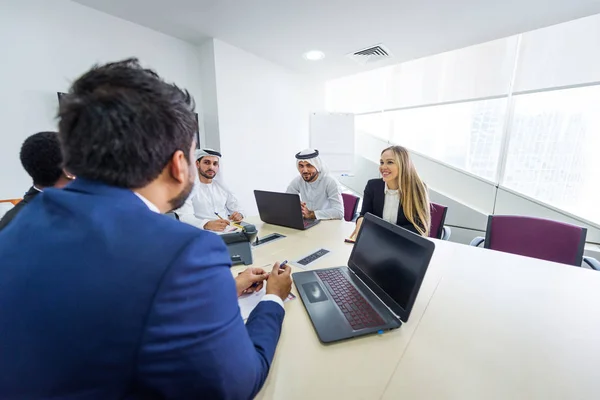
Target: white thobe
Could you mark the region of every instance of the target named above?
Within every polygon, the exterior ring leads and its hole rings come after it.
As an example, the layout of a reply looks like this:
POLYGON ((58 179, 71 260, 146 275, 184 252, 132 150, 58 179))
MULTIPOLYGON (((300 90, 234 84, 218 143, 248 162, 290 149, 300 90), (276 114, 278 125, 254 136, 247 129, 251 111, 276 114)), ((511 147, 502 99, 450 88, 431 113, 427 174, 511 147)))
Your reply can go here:
POLYGON ((316 181, 308 183, 300 176, 296 177, 290 184, 287 189, 287 193, 292 193, 299 194, 302 202, 305 202, 308 209, 314 212, 317 219, 344 219, 344 210, 343 201, 340 188, 338 182, 332 177, 328 175, 318 176, 316 181))
POLYGON ((183 206, 179 209, 175 211, 181 221, 203 229, 207 222, 221 218, 226 219, 235 212, 244 214, 240 207, 238 202, 233 193, 222 184, 213 180, 211 184, 207 184, 197 181, 190 195, 183 206))

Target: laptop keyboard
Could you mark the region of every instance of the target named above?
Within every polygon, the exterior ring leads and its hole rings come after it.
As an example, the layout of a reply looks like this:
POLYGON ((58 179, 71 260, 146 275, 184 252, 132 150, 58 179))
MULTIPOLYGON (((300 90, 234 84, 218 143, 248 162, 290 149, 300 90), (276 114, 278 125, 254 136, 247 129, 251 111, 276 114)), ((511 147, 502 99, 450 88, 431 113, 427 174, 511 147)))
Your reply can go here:
POLYGON ((323 271, 314 271, 317 275, 324 283, 336 303, 354 330, 376 327, 384 324, 385 322, 354 286, 348 280, 340 270, 327 270, 323 271))

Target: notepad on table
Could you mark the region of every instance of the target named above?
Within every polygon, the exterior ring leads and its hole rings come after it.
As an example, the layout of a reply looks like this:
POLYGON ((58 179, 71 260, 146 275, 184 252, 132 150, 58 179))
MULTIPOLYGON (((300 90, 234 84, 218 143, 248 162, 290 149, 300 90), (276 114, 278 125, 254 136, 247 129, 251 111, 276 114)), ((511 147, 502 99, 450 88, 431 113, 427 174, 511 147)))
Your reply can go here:
MULTIPOLYGON (((250 314, 262 299, 266 292, 266 285, 261 290, 257 292, 243 295, 238 298, 238 302, 240 309, 241 315, 244 321, 246 321, 250 314)), ((290 293, 290 295, 286 298, 285 302, 292 300, 296 298, 296 296, 290 293)))

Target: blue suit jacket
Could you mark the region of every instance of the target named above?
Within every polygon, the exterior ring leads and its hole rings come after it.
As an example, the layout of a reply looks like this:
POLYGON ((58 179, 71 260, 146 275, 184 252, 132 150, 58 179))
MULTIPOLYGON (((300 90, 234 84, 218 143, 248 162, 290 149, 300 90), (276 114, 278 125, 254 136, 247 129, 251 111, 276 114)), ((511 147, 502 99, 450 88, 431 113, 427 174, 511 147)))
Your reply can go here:
POLYGON ((218 236, 153 212, 131 191, 79 179, 63 190, 48 189, 23 210, 0 235, 0 399, 150 399, 161 398, 182 399, 205 398, 247 399, 255 396, 266 379, 280 333, 284 310, 273 301, 261 302, 245 324, 240 315, 228 252, 218 236))

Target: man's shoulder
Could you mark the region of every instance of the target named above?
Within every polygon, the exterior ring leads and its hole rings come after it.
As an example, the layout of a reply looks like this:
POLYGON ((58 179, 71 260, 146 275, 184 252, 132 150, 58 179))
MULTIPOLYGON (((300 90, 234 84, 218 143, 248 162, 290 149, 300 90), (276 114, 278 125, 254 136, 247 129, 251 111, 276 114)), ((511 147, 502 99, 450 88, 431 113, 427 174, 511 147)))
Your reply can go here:
POLYGON ((326 175, 322 177, 323 181, 324 184, 329 187, 333 187, 337 188, 341 190, 340 187, 339 183, 337 180, 337 179, 330 175, 326 175))
POLYGON ((146 215, 145 223, 153 226, 160 231, 160 237, 175 236, 186 242, 194 240, 204 241, 208 243, 218 243, 223 241, 217 235, 211 232, 203 230, 191 225, 164 215, 156 213, 146 215))
POLYGON ((142 210, 136 216, 135 213, 127 214, 122 213, 114 216, 119 220, 118 226, 111 227, 104 225, 98 230, 94 228, 91 230, 105 238, 115 250, 115 254, 121 259, 129 257, 141 258, 147 263, 154 263, 159 270, 170 265, 187 265, 189 260, 194 260, 195 267, 202 267, 203 265, 222 264, 229 262, 229 255, 222 239, 217 235, 211 232, 202 230, 196 227, 162 214, 155 213, 149 210, 142 210), (193 254, 202 255, 198 260, 193 254))
POLYGON ((0 230, 1 230, 7 226, 12 220, 15 217, 19 210, 20 209, 16 207, 19 205, 16 205, 6 212, 0 219, 0 230))
POLYGON ((296 188, 294 189, 299 189, 302 187, 302 183, 304 182, 303 178, 300 176, 295 176, 290 182, 289 187, 296 188))
POLYGON ((151 211, 143 202, 133 196, 109 201, 98 196, 82 196, 77 193, 71 193, 64 191, 44 191, 39 197, 48 197, 43 207, 35 207, 31 213, 26 213, 29 219, 43 226, 49 225, 53 221, 52 229, 56 231, 78 231, 90 237, 92 243, 104 242, 120 254, 145 254, 166 260, 174 257, 192 242, 204 244, 213 249, 215 241, 222 241, 214 235, 168 216, 151 211), (59 213, 61 218, 55 218, 59 213))
POLYGON ((292 179, 291 183, 293 184, 297 184, 305 181, 303 180, 302 176, 298 175, 299 176, 296 176, 292 179))
POLYGON ((21 202, 20 203, 28 204, 30 202, 38 195, 41 194, 41 191, 32 186, 25 194, 21 202))
POLYGON ((233 192, 227 184, 221 180, 213 180, 213 183, 214 187, 221 191, 222 193, 227 194, 232 194, 233 192))
POLYGON ((18 203, 6 212, 0 219, 0 230, 1 230, 7 226, 25 207, 29 202, 24 199, 18 203))
MULTIPOLYGON (((164 226, 163 234, 166 239, 172 243, 173 249, 178 249, 176 253, 180 254, 184 252, 200 252, 205 260, 217 258, 221 261, 226 264, 230 262, 229 254, 222 238, 214 232, 203 230, 189 224, 166 217, 166 221, 163 220, 164 226)), ((162 217, 160 214, 156 217, 162 217)))

